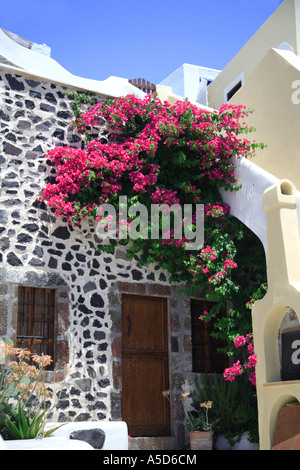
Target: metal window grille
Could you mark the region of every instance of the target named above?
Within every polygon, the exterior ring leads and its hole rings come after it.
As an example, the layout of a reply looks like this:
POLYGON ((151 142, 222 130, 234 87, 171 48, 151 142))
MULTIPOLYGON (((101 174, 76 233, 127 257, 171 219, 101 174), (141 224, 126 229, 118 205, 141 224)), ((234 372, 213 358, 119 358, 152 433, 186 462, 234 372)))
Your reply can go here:
POLYGON ((27 287, 19 287, 18 292, 18 316, 16 342, 18 347, 25 348, 38 355, 44 354, 49 355, 54 359, 54 321, 55 299, 54 290, 50 289, 27 287))
POLYGON ((228 359, 227 355, 223 354, 218 351, 219 348, 224 347, 224 343, 211 336, 213 329, 213 320, 206 322, 199 319, 205 309, 208 312, 214 303, 202 300, 193 300, 191 302, 192 328, 192 350, 193 372, 204 373, 223 372, 226 367, 228 367, 228 359))

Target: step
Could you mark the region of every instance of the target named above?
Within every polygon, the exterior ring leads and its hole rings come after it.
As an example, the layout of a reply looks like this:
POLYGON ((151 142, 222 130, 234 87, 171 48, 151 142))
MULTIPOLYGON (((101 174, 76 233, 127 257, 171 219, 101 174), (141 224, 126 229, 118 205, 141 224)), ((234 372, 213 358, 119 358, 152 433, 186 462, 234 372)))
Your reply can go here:
POLYGON ((128 440, 128 450, 173 450, 175 443, 175 438, 171 436, 159 436, 155 437, 130 437, 128 440))

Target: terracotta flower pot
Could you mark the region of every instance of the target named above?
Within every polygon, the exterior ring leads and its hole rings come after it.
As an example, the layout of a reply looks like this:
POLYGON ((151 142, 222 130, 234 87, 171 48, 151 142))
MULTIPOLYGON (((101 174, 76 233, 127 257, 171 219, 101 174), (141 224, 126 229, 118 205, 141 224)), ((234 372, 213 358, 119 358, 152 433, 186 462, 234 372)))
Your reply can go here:
POLYGON ((212 435, 210 432, 204 431, 189 431, 190 447, 191 450, 212 450, 212 435))

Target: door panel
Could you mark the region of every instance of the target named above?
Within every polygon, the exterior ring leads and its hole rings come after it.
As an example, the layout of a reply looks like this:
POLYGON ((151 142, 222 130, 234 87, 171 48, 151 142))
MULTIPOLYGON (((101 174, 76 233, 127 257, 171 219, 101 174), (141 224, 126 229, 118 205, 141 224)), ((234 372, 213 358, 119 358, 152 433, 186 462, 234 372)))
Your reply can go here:
POLYGON ((168 354, 167 307, 166 299, 152 297, 124 295, 122 301, 122 325, 123 329, 122 342, 122 418, 128 425, 129 434, 133 436, 144 436, 167 435, 170 431, 169 426, 170 417, 168 401, 162 395, 162 391, 169 388, 168 354))

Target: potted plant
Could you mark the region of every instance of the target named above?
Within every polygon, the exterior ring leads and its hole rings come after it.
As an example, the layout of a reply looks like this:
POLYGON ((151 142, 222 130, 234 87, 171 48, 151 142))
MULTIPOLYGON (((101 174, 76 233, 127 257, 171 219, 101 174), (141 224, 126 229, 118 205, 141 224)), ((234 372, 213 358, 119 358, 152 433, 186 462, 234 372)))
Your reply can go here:
POLYGON ((238 446, 241 447, 242 443, 245 450, 256 449, 258 446, 258 422, 257 403, 255 389, 247 377, 241 376, 236 378, 234 382, 225 381, 222 375, 209 376, 208 374, 203 374, 200 385, 198 377, 195 377, 195 386, 191 393, 193 403, 198 403, 210 399, 214 402, 214 406, 210 413, 212 420, 217 419, 214 428, 214 447, 216 450, 229 449, 234 449, 238 446))
MULTIPOLYGON (((187 432, 189 436, 190 448, 192 450, 212 450, 213 444, 213 429, 217 420, 210 419, 208 415, 210 407, 212 409, 213 401, 206 401, 202 403, 188 403, 192 395, 189 393, 183 393, 181 396, 185 418, 185 424, 187 432)), ((182 411, 177 404, 170 399, 170 390, 166 391, 163 391, 163 396, 165 397, 173 404, 182 411)))
POLYGON ((208 401, 201 403, 195 405, 192 401, 193 410, 188 410, 185 402, 186 398, 190 396, 190 393, 186 393, 182 395, 184 407, 185 415, 185 423, 188 434, 189 435, 190 447, 191 450, 212 450, 213 442, 213 429, 215 422, 209 418, 208 414, 211 407, 212 409, 213 401, 208 401))

